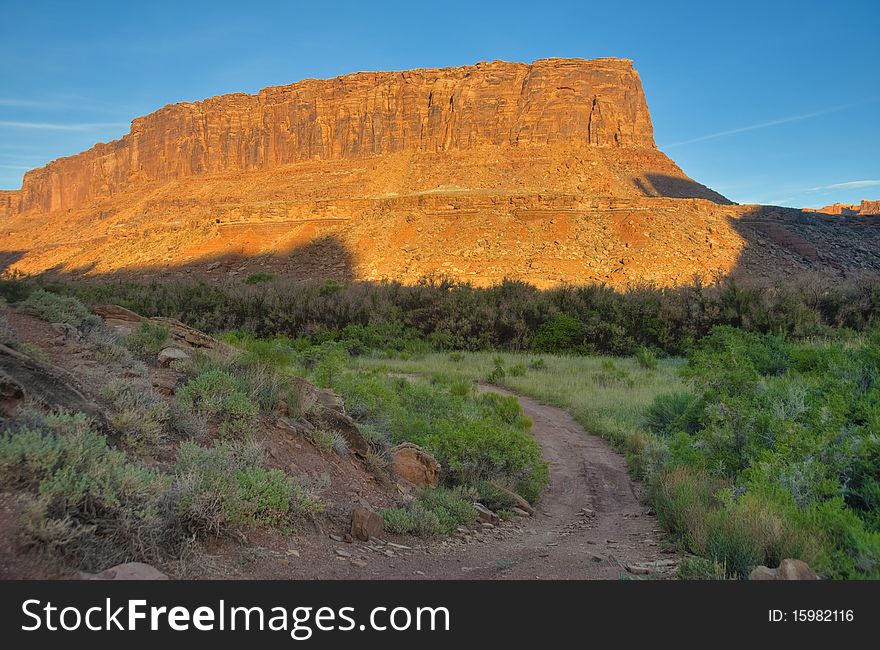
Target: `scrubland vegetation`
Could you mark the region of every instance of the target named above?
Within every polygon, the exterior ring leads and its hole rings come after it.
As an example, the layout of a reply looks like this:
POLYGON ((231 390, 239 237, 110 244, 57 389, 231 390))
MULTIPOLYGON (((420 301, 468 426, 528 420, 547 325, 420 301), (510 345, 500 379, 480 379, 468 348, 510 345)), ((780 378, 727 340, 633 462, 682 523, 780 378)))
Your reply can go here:
MULTIPOLYGON (((745 289, 732 284, 671 290, 641 289, 623 295, 602 287, 565 288, 543 292, 512 281, 487 290, 438 282, 415 286, 320 283, 285 285, 269 277, 223 288, 194 284, 102 284, 53 287, 90 303, 115 302, 144 313, 176 317, 193 326, 217 333, 244 352, 229 363, 194 358, 171 411, 148 416, 160 422, 182 420, 137 438, 196 430, 207 421, 219 428, 220 442, 210 449, 183 442, 176 464, 146 469, 70 416, 35 417, 9 426, 0 445, 3 481, 33 490, 32 535, 50 546, 57 538, 79 558, 95 557, 90 540, 123 535, 125 548, 171 548, 193 532, 234 525, 272 525, 321 508, 316 499, 298 492, 293 479, 266 469, 247 448, 248 431, 257 416, 283 400, 293 411, 299 408, 296 395, 287 391, 285 377, 300 375, 340 393, 372 446, 367 465, 383 473, 389 445, 409 440, 431 451, 444 467, 444 487, 420 493, 411 505, 382 512, 389 531, 427 535, 449 532, 475 516, 468 502, 477 498, 497 509, 505 508, 502 485, 536 501, 547 481, 547 468, 515 399, 475 393, 474 381, 497 384, 568 410, 586 429, 606 437, 626 455, 633 474, 645 481, 652 506, 679 548, 694 555, 681 566, 682 577, 744 577, 756 564, 776 565, 784 557, 802 558, 824 576, 835 578, 880 578, 880 299, 880 287, 745 289), (143 535, 160 541, 145 546, 143 535)), ((68 298, 51 299, 45 290, 6 283, 2 293, 52 320, 88 330, 94 322, 68 298)), ((134 358, 154 353, 162 331, 139 331, 127 344, 134 358)), ((314 443, 332 453, 345 453, 328 433, 318 431, 314 443)), ((120 396, 120 409, 150 414, 150 404, 129 404, 120 396)))
MULTIPOLYGON (((486 289, 432 278, 412 287, 394 283, 316 281, 294 282, 257 273, 243 280, 217 285, 192 281, 41 283, 54 292, 75 295, 87 304, 116 303, 147 316, 170 316, 211 334, 242 329, 257 337, 307 337, 313 344, 333 340, 368 348, 385 348, 416 352, 431 350, 492 350, 629 356, 644 348, 666 355, 682 355, 717 325, 728 325, 751 331, 799 338, 824 335, 835 329, 866 331, 880 320, 880 285, 864 282, 828 287, 817 284, 760 288, 745 287, 731 281, 677 288, 635 287, 624 293, 601 285, 568 286, 542 291, 522 282, 508 281, 486 289)), ((0 295, 11 301, 21 300, 40 285, 35 281, 0 280, 0 295)))

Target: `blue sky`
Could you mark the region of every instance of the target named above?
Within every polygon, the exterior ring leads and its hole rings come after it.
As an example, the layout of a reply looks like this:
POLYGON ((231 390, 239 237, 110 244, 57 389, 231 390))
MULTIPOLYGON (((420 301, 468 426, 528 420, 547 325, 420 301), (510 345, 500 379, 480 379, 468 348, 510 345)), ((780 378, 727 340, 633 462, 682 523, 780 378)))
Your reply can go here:
POLYGON ((25 170, 124 135, 131 119, 165 105, 236 91, 255 92, 265 86, 356 71, 451 66, 500 59, 529 62, 540 57, 632 57, 644 83, 658 143, 689 175, 737 201, 809 206, 880 198, 880 49, 877 45, 880 0, 691 2, 664 1, 498 2, 260 2, 55 2, 3 0, 0 17, 0 189, 18 188, 25 170))

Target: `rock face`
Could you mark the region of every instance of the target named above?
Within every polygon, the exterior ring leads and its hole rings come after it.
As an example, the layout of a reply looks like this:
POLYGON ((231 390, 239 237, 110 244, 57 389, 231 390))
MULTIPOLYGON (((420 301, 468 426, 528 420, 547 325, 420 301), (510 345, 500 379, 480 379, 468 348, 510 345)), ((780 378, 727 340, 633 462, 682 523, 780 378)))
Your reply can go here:
POLYGON ((477 148, 482 145, 526 145, 565 142, 605 147, 654 147, 653 131, 639 76, 627 59, 546 59, 530 65, 498 61, 463 67, 392 72, 358 73, 327 80, 307 80, 286 86, 268 87, 255 95, 231 94, 192 103, 173 104, 132 122, 131 132, 118 141, 98 145, 81 154, 59 160, 25 174, 19 209, 49 211, 73 209, 92 199, 117 193, 133 184, 145 181, 162 181, 208 173, 264 169, 306 160, 336 160, 400 152, 439 152, 477 148))

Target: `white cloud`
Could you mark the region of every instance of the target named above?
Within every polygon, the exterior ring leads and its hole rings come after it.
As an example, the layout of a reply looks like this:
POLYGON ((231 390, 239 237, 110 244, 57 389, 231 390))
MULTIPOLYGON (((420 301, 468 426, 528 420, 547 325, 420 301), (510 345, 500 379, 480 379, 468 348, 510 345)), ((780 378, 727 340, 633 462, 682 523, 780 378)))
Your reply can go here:
POLYGON ((128 127, 129 123, 119 122, 93 123, 55 123, 0 120, 0 127, 4 128, 23 129, 53 130, 68 131, 85 131, 97 129, 108 128, 128 127))
POLYGON ((880 98, 875 98, 864 101, 857 102, 797 115, 793 115, 737 128, 721 131, 665 145, 664 148, 680 146, 761 129, 784 124, 810 119, 837 112, 865 104, 880 101, 880 98))
POLYGON ((840 189, 848 189, 869 187, 880 186, 880 179, 876 179, 872 180, 860 180, 844 182, 810 188, 807 191, 813 192, 818 191, 840 189))

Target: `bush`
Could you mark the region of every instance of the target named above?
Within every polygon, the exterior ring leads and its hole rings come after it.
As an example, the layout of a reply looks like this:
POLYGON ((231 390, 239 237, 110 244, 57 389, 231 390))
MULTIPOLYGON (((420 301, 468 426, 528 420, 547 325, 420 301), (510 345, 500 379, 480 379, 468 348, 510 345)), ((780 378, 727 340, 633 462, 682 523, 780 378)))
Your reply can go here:
POLYGON ((57 414, 45 417, 39 428, 7 429, 0 441, 0 480, 5 488, 24 488, 33 495, 24 511, 22 532, 25 543, 41 546, 75 566, 93 570, 121 562, 135 560, 157 562, 169 554, 179 553, 186 540, 174 534, 160 514, 157 504, 169 485, 169 479, 162 474, 130 464, 123 453, 109 448, 104 437, 91 431, 85 416, 57 414))
POLYGON ((534 349, 539 352, 560 353, 569 352, 580 346, 584 338, 584 326, 576 317, 563 313, 558 313, 545 322, 537 331, 534 337, 534 349))
POLYGON ((95 315, 81 302, 75 298, 56 294, 41 289, 37 289, 29 295, 22 305, 29 312, 50 323, 64 323, 72 326, 83 332, 87 332, 102 325, 101 319, 95 315))
POLYGON ((244 281, 244 283, 248 285, 252 285, 272 281, 275 277, 274 273, 264 272, 258 272, 248 275, 244 281))
POLYGON ((441 488, 431 489, 420 490, 416 500, 406 508, 389 508, 381 511, 386 531, 397 534, 409 534, 421 537, 429 537, 441 534, 451 534, 458 526, 471 525, 477 520, 477 514, 473 507, 462 497, 460 492, 441 488))
POLYGON ((206 371, 187 382, 177 393, 177 400, 185 408, 203 415, 220 418, 220 430, 223 435, 234 437, 247 436, 252 432, 258 412, 258 406, 241 390, 242 385, 239 379, 222 370, 213 369, 206 371))
POLYGON ((482 480, 495 480, 512 488, 528 500, 535 501, 548 481, 548 470, 537 443, 528 431, 531 424, 523 415, 516 400, 493 394, 453 396, 443 383, 433 384, 359 373, 346 375, 338 388, 353 413, 374 427, 389 432, 394 444, 406 441, 419 445, 435 456, 445 470, 444 479, 450 486, 461 485, 475 486, 482 480))
POLYGON ((169 338, 169 330, 167 326, 147 321, 143 321, 137 329, 123 340, 124 345, 132 352, 144 360, 154 361, 159 352, 167 346, 169 338))
POLYGON ((698 425, 693 419, 688 417, 691 412, 691 408, 694 398, 692 393, 683 392, 665 393, 657 396, 647 410, 645 416, 646 426, 653 432, 662 436, 669 436, 678 431, 693 433, 698 425))

